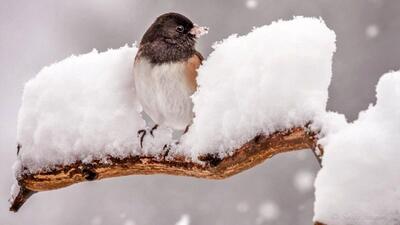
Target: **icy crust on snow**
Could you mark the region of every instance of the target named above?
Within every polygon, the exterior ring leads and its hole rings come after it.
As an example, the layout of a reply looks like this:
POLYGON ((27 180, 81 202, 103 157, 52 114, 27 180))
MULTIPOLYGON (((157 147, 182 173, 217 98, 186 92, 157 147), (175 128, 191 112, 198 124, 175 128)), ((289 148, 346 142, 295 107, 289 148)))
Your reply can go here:
MULTIPOLYGON (((139 154, 139 140, 137 136, 137 130, 144 128, 146 124, 141 115, 141 107, 136 99, 132 72, 133 62, 138 48, 126 46, 119 49, 99 53, 95 50, 87 54, 70 57, 43 69, 25 85, 23 96, 22 105, 19 112, 18 123, 17 139, 22 148, 18 156, 19 160, 18 165, 22 165, 32 172, 49 168, 55 165, 69 164, 80 160, 87 162, 102 158, 107 155, 118 157, 123 157, 134 154, 139 154)), ((160 146, 150 141, 146 144, 147 154, 154 148, 159 150, 160 146)), ((157 133, 166 133, 161 130, 157 133)))
POLYGON ((193 96, 195 118, 194 122, 186 136, 182 140, 182 149, 191 149, 187 153, 195 156, 207 153, 216 153, 222 156, 245 143, 259 133, 271 133, 276 131, 303 125, 312 120, 315 116, 325 112, 326 103, 328 98, 328 88, 331 78, 332 57, 335 50, 335 33, 327 27, 321 19, 298 17, 288 21, 280 21, 255 29, 249 34, 242 36, 233 35, 221 42, 214 45, 215 49, 199 69, 198 79, 199 89, 193 96))
POLYGON ((400 224, 400 123, 400 72, 392 72, 382 76, 377 86, 377 105, 372 105, 365 111, 361 112, 358 119, 344 128, 329 134, 319 142, 324 145, 325 153, 323 160, 323 167, 318 174, 315 184, 316 189, 315 214, 314 220, 333 225, 369 225, 376 224, 395 225, 400 224))

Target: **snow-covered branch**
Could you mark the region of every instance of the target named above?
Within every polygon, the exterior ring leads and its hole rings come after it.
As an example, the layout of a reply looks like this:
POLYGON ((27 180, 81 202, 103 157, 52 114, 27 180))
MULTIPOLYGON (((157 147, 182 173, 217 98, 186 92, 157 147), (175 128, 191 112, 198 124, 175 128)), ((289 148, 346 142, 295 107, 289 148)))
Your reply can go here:
POLYGON ((280 152, 316 147, 316 135, 323 126, 318 120, 326 115, 326 105, 331 74, 331 63, 335 45, 335 34, 319 19, 297 17, 290 21, 281 21, 255 29, 247 35, 239 37, 234 35, 215 45, 215 50, 199 69, 197 79, 199 87, 193 98, 195 117, 189 131, 178 140, 174 140, 172 130, 161 126, 151 135, 145 136, 141 145, 138 131, 149 127, 142 114, 142 108, 136 97, 132 68, 137 48, 127 46, 101 53, 94 51, 85 55, 73 56, 43 69, 38 75, 26 84, 18 120, 18 142, 21 147, 15 167, 16 177, 22 191, 18 196, 18 185, 13 196, 14 201, 12 209, 17 210, 30 191, 41 191, 64 187, 82 181, 134 174, 150 174, 159 173, 209 178, 224 178, 251 167, 280 152))
POLYGON ((335 49, 335 34, 319 19, 297 17, 289 21, 280 21, 256 29, 244 36, 233 35, 214 46, 214 50, 199 69, 197 79, 198 89, 192 97, 195 117, 188 132, 175 141, 172 129, 163 126, 143 138, 143 146, 137 132, 150 127, 142 112, 142 107, 137 100, 132 72, 133 61, 137 51, 136 47, 125 47, 100 53, 96 51, 80 56, 73 56, 44 69, 34 78, 26 84, 18 120, 18 143, 21 148, 14 169, 18 184, 14 185, 10 209, 15 211, 35 192, 56 189, 84 181, 138 174, 161 174, 180 175, 212 179, 220 179, 231 176, 256 165, 278 153, 309 148, 324 148, 323 168, 317 176, 316 185, 315 220, 328 224, 397 224, 399 220, 399 188, 400 174, 398 149, 400 137, 400 80, 399 71, 384 75, 377 87, 377 104, 360 114, 360 118, 353 123, 347 123, 343 115, 327 111, 328 90, 332 73, 332 59, 335 49))
POLYGON ((21 175, 12 200, 11 211, 17 211, 22 204, 35 192, 46 191, 64 187, 81 182, 120 176, 135 175, 166 174, 211 179, 223 179, 250 168, 279 153, 316 147, 316 135, 305 128, 294 128, 284 132, 277 132, 268 136, 259 135, 238 149, 234 151, 233 155, 222 158, 211 154, 200 156, 198 162, 189 161, 183 156, 176 155, 172 156, 168 154, 164 155, 150 156, 132 156, 124 158, 117 158, 109 156, 101 160, 95 160, 89 163, 85 163, 81 161, 68 165, 59 165, 48 171, 21 175))

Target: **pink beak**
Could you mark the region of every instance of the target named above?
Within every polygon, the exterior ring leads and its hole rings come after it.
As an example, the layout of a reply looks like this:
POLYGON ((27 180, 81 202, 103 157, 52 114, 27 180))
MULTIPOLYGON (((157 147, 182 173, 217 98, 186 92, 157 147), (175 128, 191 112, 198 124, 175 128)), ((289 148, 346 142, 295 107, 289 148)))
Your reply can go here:
POLYGON ((201 37, 203 35, 208 33, 209 28, 207 27, 203 27, 199 26, 196 24, 194 24, 194 27, 188 32, 197 38, 201 37))

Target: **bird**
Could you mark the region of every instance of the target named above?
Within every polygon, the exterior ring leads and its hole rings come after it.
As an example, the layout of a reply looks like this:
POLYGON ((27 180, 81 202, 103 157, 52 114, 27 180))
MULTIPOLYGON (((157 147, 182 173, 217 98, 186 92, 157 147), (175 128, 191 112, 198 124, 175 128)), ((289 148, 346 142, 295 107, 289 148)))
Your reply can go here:
MULTIPOLYGON (((152 119, 155 124, 151 129, 149 133, 153 136, 153 131, 160 126, 164 126, 177 130, 182 130, 186 133, 191 123, 194 116, 191 95, 197 90, 197 70, 204 59, 200 52, 197 51, 195 47, 197 38, 208 32, 208 28, 199 26, 183 15, 178 13, 171 12, 160 15, 151 25, 143 35, 134 62, 133 73, 136 93, 138 100, 142 106, 144 112, 152 119)), ((139 130, 140 142, 141 147, 143 147, 143 138, 146 134, 146 130, 139 130)))

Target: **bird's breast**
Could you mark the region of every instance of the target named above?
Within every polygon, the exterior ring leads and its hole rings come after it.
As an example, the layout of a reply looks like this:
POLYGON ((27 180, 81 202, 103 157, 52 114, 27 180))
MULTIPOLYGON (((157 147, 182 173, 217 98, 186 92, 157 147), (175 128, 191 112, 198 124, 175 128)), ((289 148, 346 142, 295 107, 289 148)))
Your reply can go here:
POLYGON ((134 70, 135 84, 137 96, 142 105, 145 112, 152 118, 154 122, 171 127, 175 129, 183 129, 191 122, 193 115, 192 109, 193 105, 190 97, 194 91, 187 74, 187 64, 183 62, 177 62, 158 64, 151 64, 147 59, 140 59, 135 62, 134 70))

